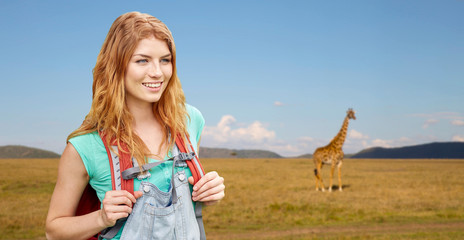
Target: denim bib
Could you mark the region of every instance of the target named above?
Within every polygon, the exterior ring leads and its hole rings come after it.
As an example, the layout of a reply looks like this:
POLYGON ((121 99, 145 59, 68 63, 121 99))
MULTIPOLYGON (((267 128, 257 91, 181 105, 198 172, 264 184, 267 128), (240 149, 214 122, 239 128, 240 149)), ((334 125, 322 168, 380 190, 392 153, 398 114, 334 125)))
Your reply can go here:
MULTIPOLYGON (((144 193, 136 202, 133 206, 132 212, 127 219, 120 239, 125 240, 130 239, 163 240, 195 240, 206 239, 204 232, 202 221, 198 222, 197 218, 201 216, 201 204, 197 204, 196 209, 200 211, 200 215, 196 214, 192 202, 190 189, 187 177, 184 170, 175 172, 175 168, 183 168, 187 167, 183 153, 179 153, 177 146, 174 146, 173 155, 177 156, 172 159, 173 165, 171 179, 171 185, 168 192, 163 192, 155 185, 146 181, 142 181, 139 190, 144 193)), ((147 178, 151 175, 149 174, 139 174, 139 177, 147 178)))
MULTIPOLYGON (((122 232, 121 239, 126 239, 175 240, 196 240, 200 239, 200 230, 196 218, 191 198, 191 194, 188 181, 184 171, 180 171, 172 175, 171 188, 168 193, 160 190, 154 185, 148 182, 143 181, 140 186, 140 190, 143 191, 143 195, 136 202, 122 232), (175 189, 175 194, 173 194, 173 186, 175 189)), ((186 167, 186 162, 178 162, 174 161, 175 167, 186 167)))

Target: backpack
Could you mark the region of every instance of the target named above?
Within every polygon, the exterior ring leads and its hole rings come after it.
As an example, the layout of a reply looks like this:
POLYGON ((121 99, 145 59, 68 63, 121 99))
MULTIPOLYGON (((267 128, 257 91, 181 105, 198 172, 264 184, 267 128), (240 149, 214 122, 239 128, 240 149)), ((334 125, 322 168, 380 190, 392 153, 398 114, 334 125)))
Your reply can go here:
MULTIPOLYGON (((134 195, 134 182, 133 178, 127 179, 122 178, 120 174, 124 171, 134 167, 132 162, 132 158, 125 144, 120 144, 124 151, 119 151, 119 156, 110 149, 102 133, 100 131, 100 136, 103 141, 107 152, 111 170, 112 188, 114 190, 125 190, 134 195)), ((179 133, 175 139, 175 143, 181 154, 183 153, 187 154, 192 152, 194 157, 186 162, 191 172, 194 179, 194 184, 198 182, 205 173, 197 155, 188 137, 187 139, 190 144, 185 144, 182 137, 179 133)), ((101 204, 94 189, 88 183, 82 194, 76 210, 75 216, 81 216, 100 209, 101 204)), ((202 207, 201 203, 197 202, 195 208, 195 214, 200 230, 201 239, 206 239, 204 229, 202 217, 202 207)), ((100 234, 106 234, 111 231, 113 236, 119 231, 126 219, 119 219, 116 224, 112 227, 105 229, 100 233, 88 239, 89 240, 98 240, 100 234)))

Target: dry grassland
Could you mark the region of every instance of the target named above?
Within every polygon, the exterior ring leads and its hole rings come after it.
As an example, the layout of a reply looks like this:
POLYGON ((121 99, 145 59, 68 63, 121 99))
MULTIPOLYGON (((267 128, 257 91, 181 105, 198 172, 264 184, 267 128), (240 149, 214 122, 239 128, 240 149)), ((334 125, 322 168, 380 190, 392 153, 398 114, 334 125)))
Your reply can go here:
MULTIPOLYGON (((226 179, 226 197, 219 206, 205 209, 206 224, 211 239, 309 239, 316 238, 339 239, 382 239, 403 238, 451 239, 464 238, 464 161, 460 160, 362 160, 346 159, 342 169, 342 182, 345 192, 316 192, 313 172, 314 166, 311 159, 239 159, 235 160, 219 159, 204 159, 203 164, 207 170, 217 169, 226 179)), ((326 165, 322 170, 325 186, 329 181, 329 169, 326 165)))
MULTIPOLYGON (((312 159, 201 159, 206 170, 217 170, 226 180, 226 197, 219 205, 204 208, 204 219, 209 240, 216 239, 464 239, 464 160, 372 160, 346 159, 342 169, 342 180, 344 192, 315 192, 312 159)), ((56 179, 58 159, 0 159, 0 239, 44 239, 44 224, 49 201, 56 179)), ((322 168, 324 183, 328 185, 329 168, 322 168)))
POLYGON ((41 237, 45 240, 44 230, 45 220, 51 195, 53 191, 56 180, 57 173, 58 159, 0 159, 0 239, 35 239, 41 237))

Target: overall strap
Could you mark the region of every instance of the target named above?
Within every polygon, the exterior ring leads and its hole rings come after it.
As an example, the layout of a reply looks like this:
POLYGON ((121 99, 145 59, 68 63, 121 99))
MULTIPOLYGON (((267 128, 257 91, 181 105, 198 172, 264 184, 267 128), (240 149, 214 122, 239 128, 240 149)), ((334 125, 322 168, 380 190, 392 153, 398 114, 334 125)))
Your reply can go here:
POLYGON ((173 161, 172 170, 171 181, 172 201, 174 203, 176 203, 178 199, 177 196, 176 188, 174 180, 175 171, 176 163, 179 161, 184 161, 184 162, 193 158, 195 154, 194 152, 186 153, 179 152, 179 151, 176 146, 174 146, 173 151, 173 153, 174 157, 164 160, 145 164, 141 167, 135 167, 128 169, 123 172, 122 173, 122 177, 123 179, 136 178, 142 173, 167 161, 173 161))
MULTIPOLYGON (((194 158, 191 158, 191 160, 187 160, 186 162, 188 166, 191 171, 194 178, 194 185, 203 177, 205 173, 203 168, 198 158, 198 154, 194 154, 194 158)), ((200 240, 206 240, 206 235, 203 222, 202 215, 202 202, 195 202, 195 214, 196 218, 200 231, 200 240)), ((186 145, 183 140, 182 135, 178 134, 175 141, 177 146, 180 151, 185 153, 190 152, 196 152, 192 145, 189 138, 186 137, 190 145, 186 145)))

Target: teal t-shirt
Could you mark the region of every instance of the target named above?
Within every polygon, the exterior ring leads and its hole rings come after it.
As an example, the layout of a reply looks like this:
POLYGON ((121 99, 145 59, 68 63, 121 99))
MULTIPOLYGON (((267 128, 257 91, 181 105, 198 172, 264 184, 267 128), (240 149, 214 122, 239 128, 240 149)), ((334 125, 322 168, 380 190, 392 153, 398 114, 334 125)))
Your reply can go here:
MULTIPOLYGON (((102 201, 106 192, 112 190, 112 185, 110 168, 108 156, 104 145, 97 131, 79 136, 77 136, 69 140, 70 142, 79 154, 84 164, 89 177, 89 183, 96 191, 98 198, 102 201)), ((187 119, 187 130, 190 136, 190 141, 198 154, 198 145, 205 122, 201 112, 193 106, 186 104, 186 109, 189 116, 187 119)), ((168 161, 150 169, 151 176, 147 181, 155 185, 162 191, 168 192, 169 191, 172 172, 172 162, 168 161)), ((136 178, 134 180, 134 191, 139 191, 140 181, 136 178)), ((185 170, 187 177, 191 176, 191 173, 187 166, 183 169, 178 169, 176 171, 185 170)), ((166 157, 167 158, 173 157, 170 151, 166 157)), ((148 159, 149 162, 155 162, 159 160, 148 159)), ((114 239, 119 239, 121 231, 120 232, 114 239)))

